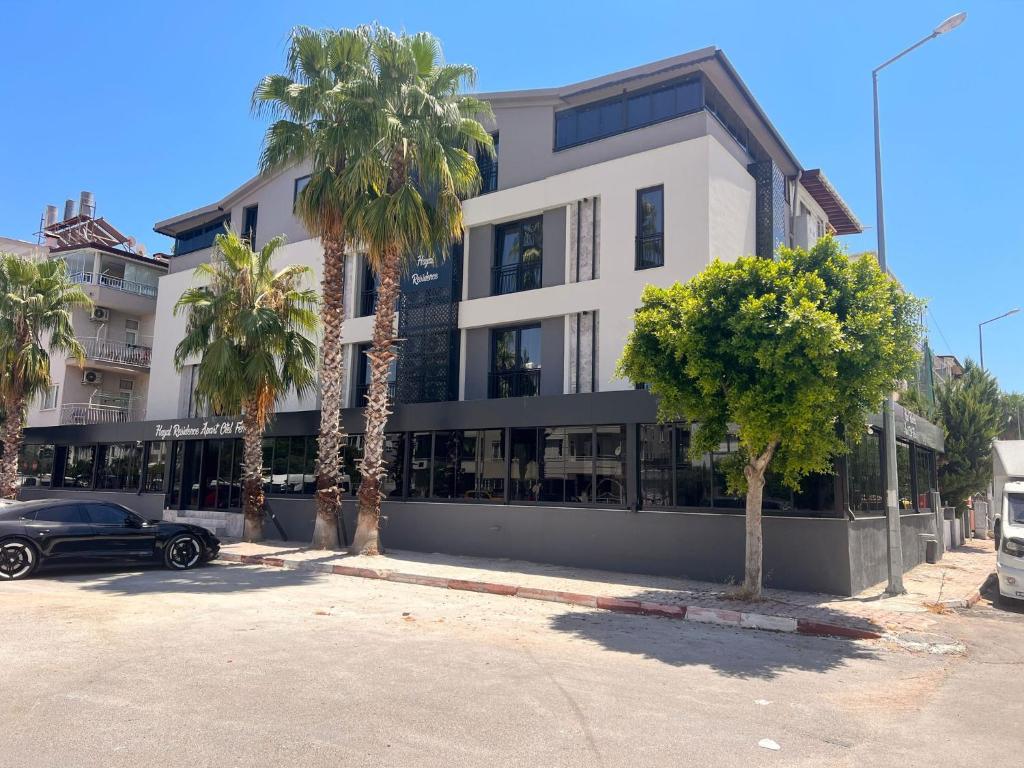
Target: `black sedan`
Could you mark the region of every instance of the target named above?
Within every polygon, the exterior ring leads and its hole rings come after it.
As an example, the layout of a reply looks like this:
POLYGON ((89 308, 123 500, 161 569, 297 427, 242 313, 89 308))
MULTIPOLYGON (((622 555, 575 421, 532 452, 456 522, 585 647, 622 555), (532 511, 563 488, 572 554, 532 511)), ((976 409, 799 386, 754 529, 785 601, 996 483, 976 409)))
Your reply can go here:
POLYGON ((172 522, 148 521, 122 505, 105 502, 43 499, 0 506, 0 581, 27 578, 41 565, 62 562, 82 562, 139 560, 160 562, 170 569, 185 570, 216 557, 221 543, 210 531, 199 526, 172 522))

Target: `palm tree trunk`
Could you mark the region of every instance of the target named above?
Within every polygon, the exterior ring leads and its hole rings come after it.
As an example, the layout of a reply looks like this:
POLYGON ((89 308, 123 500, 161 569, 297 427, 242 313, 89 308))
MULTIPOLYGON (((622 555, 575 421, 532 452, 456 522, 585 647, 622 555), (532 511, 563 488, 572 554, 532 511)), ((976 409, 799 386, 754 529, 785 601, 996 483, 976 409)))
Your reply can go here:
POLYGON ((243 440, 242 490, 243 494, 243 539, 248 542, 258 542, 263 540, 263 516, 264 496, 261 471, 262 459, 262 441, 266 420, 259 411, 258 405, 248 402, 244 407, 243 420, 244 431, 243 440))
POLYGON ((381 274, 371 350, 368 354, 371 377, 365 413, 364 453, 360 470, 362 479, 358 497, 358 516, 357 527, 351 549, 353 554, 380 555, 379 526, 381 498, 380 485, 384 473, 383 458, 384 432, 391 410, 388 395, 388 374, 391 362, 396 356, 394 332, 395 307, 399 291, 400 262, 398 250, 390 247, 383 255, 383 269, 381 274))
POLYGON ((777 446, 773 442, 761 455, 751 459, 744 467, 744 474, 747 481, 746 504, 746 515, 745 574, 742 592, 744 597, 750 600, 760 600, 762 595, 763 569, 763 537, 762 514, 763 489, 765 482, 765 472, 777 446))
POLYGON ((12 402, 5 403, 6 420, 3 425, 2 432, 3 455, 0 459, 0 498, 16 499, 18 491, 17 479, 18 471, 18 458, 23 437, 24 415, 24 401, 19 398, 12 402))
POLYGON ((340 239, 324 239, 324 266, 322 282, 322 319, 323 331, 320 367, 321 399, 321 415, 318 442, 316 516, 312 545, 321 549, 335 549, 339 546, 338 517, 341 513, 341 452, 344 430, 341 421, 343 370, 342 332, 344 319, 345 265, 344 241, 340 239))

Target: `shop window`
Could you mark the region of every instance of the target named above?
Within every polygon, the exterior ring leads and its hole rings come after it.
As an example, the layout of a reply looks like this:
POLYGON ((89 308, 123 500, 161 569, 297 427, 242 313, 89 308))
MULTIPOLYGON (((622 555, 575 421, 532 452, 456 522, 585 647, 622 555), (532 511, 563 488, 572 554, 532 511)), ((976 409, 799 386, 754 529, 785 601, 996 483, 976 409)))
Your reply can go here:
POLYGON ((156 441, 148 443, 148 448, 144 486, 144 492, 161 493, 165 488, 165 476, 170 444, 166 441, 156 441))
POLYGON ((691 457, 691 435, 689 429, 684 426, 676 425, 674 430, 675 442, 675 505, 686 507, 705 507, 712 506, 711 489, 711 457, 705 454, 696 464, 691 457))
POLYGON ((341 488, 343 494, 354 496, 358 490, 360 483, 359 467, 363 456, 363 435, 346 435, 344 444, 341 449, 341 461, 342 465, 341 488))
POLYGON ((897 442, 896 448, 897 468, 897 481, 900 509, 904 511, 914 510, 915 506, 911 469, 911 453, 910 446, 905 443, 897 442))
POLYGON ((18 484, 22 487, 51 487, 53 473, 55 449, 53 445, 35 444, 23 444, 18 457, 18 484))
POLYGON ((918 509, 928 511, 931 507, 931 491, 936 490, 934 482, 935 472, 935 456, 933 451, 916 445, 914 449, 916 468, 916 482, 918 505, 918 509))
POLYGON ((493 501, 503 500, 505 495, 505 432, 502 428, 462 432, 462 436, 455 495, 459 498, 493 501))
POLYGON ((139 486, 141 471, 142 450, 140 445, 133 443, 122 443, 118 444, 107 444, 97 446, 97 455, 96 488, 104 490, 136 490, 139 486))
POLYGON ((855 513, 885 513, 880 436, 878 432, 872 431, 851 447, 847 459, 849 491, 849 503, 851 511, 855 513))
POLYGON ((66 459, 63 474, 62 487, 69 488, 93 488, 93 475, 95 452, 94 446, 73 445, 67 447, 66 459))
POLYGON ((595 448, 594 463, 594 482, 595 496, 592 500, 599 504, 624 505, 626 500, 625 471, 625 430, 624 426, 599 426, 595 428, 593 444, 595 448))
POLYGON ((538 447, 538 430, 532 429, 510 429, 510 501, 538 501, 540 492, 540 453, 538 447))
POLYGON ((315 468, 317 445, 315 436, 264 438, 261 475, 263 479, 264 491, 267 495, 309 495, 314 493, 316 481, 315 468))

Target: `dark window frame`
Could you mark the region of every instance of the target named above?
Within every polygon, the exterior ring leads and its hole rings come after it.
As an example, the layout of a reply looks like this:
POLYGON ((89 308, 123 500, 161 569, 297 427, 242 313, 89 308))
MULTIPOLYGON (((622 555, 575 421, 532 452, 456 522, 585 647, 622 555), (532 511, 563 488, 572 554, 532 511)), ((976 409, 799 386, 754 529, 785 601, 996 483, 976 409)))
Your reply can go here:
POLYGON ((178 257, 213 246, 216 235, 226 232, 231 223, 231 217, 229 213, 205 224, 176 234, 172 253, 172 257, 178 257), (186 245, 182 247, 182 241, 191 241, 186 245))
POLYGON ((522 335, 524 331, 537 330, 539 334, 538 345, 543 355, 543 332, 541 323, 531 323, 523 325, 494 327, 490 329, 490 354, 488 376, 488 399, 501 399, 509 397, 540 396, 543 360, 538 361, 537 365, 531 368, 525 367, 522 358, 522 335), (498 335, 511 332, 515 334, 515 366, 501 369, 497 368, 498 350, 498 335), (509 379, 511 391, 528 389, 525 382, 529 381, 535 391, 528 395, 518 395, 514 394, 502 395, 495 394, 498 390, 502 379, 509 379))
POLYGON ((255 248, 256 238, 258 231, 258 223, 259 205, 255 203, 244 207, 242 213, 242 229, 240 237, 248 243, 250 248, 255 248))
POLYGON ((543 287, 543 266, 544 256, 543 233, 543 214, 494 225, 494 250, 492 264, 491 296, 512 294, 543 287), (522 257, 522 244, 527 225, 538 224, 540 237, 539 256, 536 260, 524 261, 522 257), (502 264, 505 235, 515 229, 520 245, 517 261, 511 264, 502 264), (531 277, 535 284, 529 287, 523 287, 527 276, 531 277), (508 284, 515 286, 510 290, 503 290, 508 284))
POLYGON ((636 211, 635 270, 651 269, 664 266, 664 248, 666 211, 664 189, 664 184, 659 184, 636 190, 636 211), (646 234, 641 231, 644 217, 643 205, 645 196, 657 192, 660 196, 660 214, 661 222, 660 231, 650 234, 646 234), (657 258, 651 258, 653 254, 657 258))
POLYGON ((293 214, 296 210, 298 197, 308 184, 311 178, 311 174, 307 174, 307 175, 296 177, 293 183, 293 214))

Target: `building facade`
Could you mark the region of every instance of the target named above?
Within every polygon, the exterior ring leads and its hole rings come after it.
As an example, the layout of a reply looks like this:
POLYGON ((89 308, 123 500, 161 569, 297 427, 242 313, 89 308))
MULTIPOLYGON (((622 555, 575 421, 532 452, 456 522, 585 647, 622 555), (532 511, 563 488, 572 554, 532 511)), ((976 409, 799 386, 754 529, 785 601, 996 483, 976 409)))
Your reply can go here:
MULTIPOLYGON (((483 194, 464 202, 466 237, 448 253, 419 256, 404 275, 397 322, 401 348, 392 376, 395 408, 389 424, 384 540, 391 547, 495 556, 625 570, 720 579, 742 575, 743 501, 727 492, 722 467, 735 441, 698 460, 690 458, 688 425, 658 425, 654 398, 614 373, 644 286, 687 281, 712 262, 752 254, 771 258, 779 244, 809 246, 822 235, 860 232, 860 224, 820 169, 804 170, 720 50, 706 49, 563 88, 484 94, 492 106, 497 159, 481 159, 483 194)), ((240 530, 238 422, 204 417, 194 403, 194 368, 175 369, 172 356, 185 324, 170 311, 199 264, 210 259, 214 235, 228 225, 262 246, 271 236, 287 235, 278 260, 309 265, 319 279, 323 251, 294 215, 294 202, 309 172, 300 166, 268 178, 256 177, 216 202, 157 223, 156 230, 176 240, 158 291, 146 416, 129 424, 51 427, 32 431, 29 442, 54 456, 49 494, 93 492, 110 463, 108 444, 130 458, 128 501, 153 516, 188 517, 225 531, 240 530)), ((885 577, 880 426, 877 422, 833 474, 811 478, 795 493, 773 479, 766 491, 766 570, 771 585, 849 593, 885 577)), ((271 509, 287 537, 302 540, 312 533, 317 402, 292 398, 282 406, 265 443, 263 471, 271 509)), ((367 350, 377 296, 362 254, 351 253, 346 269, 346 486, 351 495, 358 485, 367 350)), ((942 448, 941 432, 900 408, 901 504, 905 511, 908 566, 924 558, 918 535, 934 523, 935 451, 942 448)))

